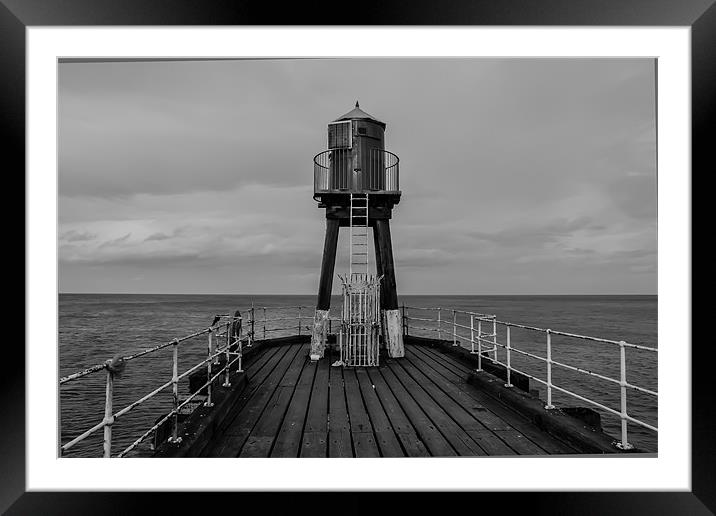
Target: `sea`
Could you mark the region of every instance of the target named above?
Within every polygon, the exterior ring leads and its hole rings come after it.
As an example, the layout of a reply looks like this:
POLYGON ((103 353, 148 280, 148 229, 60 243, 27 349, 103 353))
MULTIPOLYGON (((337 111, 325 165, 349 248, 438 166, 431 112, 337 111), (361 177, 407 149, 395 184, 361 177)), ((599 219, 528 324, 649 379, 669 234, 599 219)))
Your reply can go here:
MULTIPOLYGON (((310 333, 315 295, 209 295, 59 294, 59 378, 118 356, 126 356, 210 326, 215 315, 241 312, 246 326, 250 308, 254 308, 256 337, 310 333), (298 325, 299 305, 302 318, 298 325)), ((501 296, 415 295, 400 297, 400 305, 406 305, 409 334, 444 338, 470 349, 470 335, 477 335, 479 325, 484 339, 483 352, 496 332, 497 343, 506 344, 506 328, 500 324, 492 325, 487 319, 477 320, 464 312, 492 315, 499 321, 606 339, 657 348, 657 295, 507 295, 501 296)), ((66 443, 103 419, 106 375, 100 371, 60 386, 60 442, 66 443)), ((551 334, 552 361, 619 380, 620 372, 620 350, 619 345, 551 334)), ((114 412, 142 397, 172 378, 172 354, 169 348, 128 362, 122 375, 114 381, 114 412)), ((172 408, 171 388, 166 390, 138 406, 114 422, 112 455, 124 450, 172 408)), ((618 411, 620 407, 620 388, 618 384, 554 364, 551 371, 554 385, 618 411)), ((512 327, 510 333, 512 367, 541 379, 546 379, 545 363, 532 357, 546 357, 546 333, 512 327)), ((657 353, 626 348, 627 382, 657 392, 657 353)), ((553 405, 560 407, 590 407, 600 412, 603 430, 616 438, 620 437, 621 421, 607 411, 558 390, 553 390, 553 405)), ((655 427, 658 423, 657 398, 649 394, 628 389, 628 414, 655 427)), ((179 348, 179 372, 192 367, 207 355, 206 335, 182 342, 179 348)), ((644 451, 658 452, 658 441, 656 432, 629 422, 629 442, 644 451)), ((95 457, 102 455, 102 430, 64 452, 64 456, 95 457)), ((132 452, 131 456, 151 456, 152 438, 147 438, 132 452)), ((532 379, 531 386, 546 401, 546 387, 532 379)), ((333 296, 331 317, 338 317, 341 299, 333 296)), ((188 381, 180 382, 180 396, 188 396, 188 381)), ((497 346, 497 361, 506 362, 505 350, 497 346)))

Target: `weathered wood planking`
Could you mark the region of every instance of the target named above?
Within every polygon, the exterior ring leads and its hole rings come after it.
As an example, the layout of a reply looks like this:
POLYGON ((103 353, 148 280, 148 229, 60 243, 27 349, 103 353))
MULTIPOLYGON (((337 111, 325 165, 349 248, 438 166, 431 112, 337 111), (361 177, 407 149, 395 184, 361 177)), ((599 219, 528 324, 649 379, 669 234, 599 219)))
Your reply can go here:
POLYGON ((426 391, 436 402, 440 401, 441 406, 456 423, 489 455, 513 455, 518 451, 509 446, 494 433, 495 430, 511 430, 510 426, 489 412, 483 407, 460 391, 459 387, 448 382, 443 382, 440 376, 426 368, 426 372, 421 371, 413 364, 407 360, 400 363, 414 380, 422 385, 426 391))
MULTIPOLYGON (((382 405, 396 435, 401 443, 407 457, 421 457, 430 456, 430 454, 425 446, 416 433, 415 429, 395 397, 378 370, 372 369, 367 369, 366 372, 371 381, 377 397, 381 400, 382 405)), ((449 444, 445 443, 445 447, 449 449, 449 444)))
POLYGON ((408 393, 406 389, 399 381, 388 366, 381 368, 380 372, 385 383, 392 391, 411 422, 417 434, 433 456, 453 456, 458 454, 438 428, 423 410, 423 407, 408 393))
MULTIPOLYGON (((246 372, 249 377, 249 384, 241 393, 237 402, 237 415, 241 411, 253 394, 262 384, 289 350, 289 347, 273 347, 265 350, 262 354, 262 360, 256 362, 256 371, 246 372)), ((236 416, 224 423, 218 431, 224 433, 228 427, 230 427, 236 416)), ((214 454, 219 452, 214 448, 222 441, 218 441, 212 447, 208 447, 206 452, 214 454)))
MULTIPOLYGON (((567 454, 576 453, 576 450, 565 443, 541 430, 521 415, 516 413, 494 398, 471 385, 462 382, 466 382, 466 378, 456 372, 440 360, 440 356, 450 360, 447 356, 433 349, 420 346, 411 346, 409 354, 411 358, 419 358, 423 360, 425 366, 423 370, 431 368, 438 372, 450 382, 463 388, 466 393, 489 410, 497 417, 508 422, 512 428, 550 454, 567 454)), ((519 448, 527 451, 529 445, 522 445, 521 438, 517 436, 519 448)))
MULTIPOLYGON (((268 457, 274 440, 278 433, 294 393, 300 375, 307 361, 307 356, 309 345, 305 344, 300 347, 282 378, 278 386, 264 408, 241 451, 239 456, 246 457, 268 457)), ((304 414, 308 404, 303 406, 304 414)))
POLYGON ((355 369, 349 368, 344 371, 343 377, 351 434, 353 441, 355 457, 380 457, 380 454, 369 416, 363 401, 358 382, 355 369))
POLYGON ((365 405, 368 412, 381 455, 384 457, 402 457, 406 455, 403 450, 397 437, 394 429, 382 406, 367 372, 366 368, 359 368, 355 372, 365 405))
POLYGON ((349 420, 343 383, 343 367, 330 367, 329 370, 329 432, 328 439, 329 457, 354 457, 353 452, 349 420))
POLYGON ((328 423, 328 396, 329 370, 330 364, 328 358, 324 358, 318 362, 314 383, 311 390, 308 412, 304 429, 300 455, 302 457, 327 457, 328 423))
POLYGON ((485 451, 475 442, 459 424, 455 422, 442 406, 444 399, 439 404, 430 396, 426 390, 411 377, 399 363, 403 361, 397 360, 391 363, 390 371, 394 374, 405 387, 408 392, 420 405, 436 426, 450 443, 458 454, 471 456, 486 455, 485 451))
POLYGON ((218 443, 218 448, 211 456, 230 457, 237 457, 250 434, 254 425, 261 415, 268 401, 281 381, 286 371, 300 349, 304 345, 293 345, 288 347, 287 351, 261 385, 255 390, 225 432, 223 442, 218 443))
POLYGON ((313 383, 318 364, 307 359, 285 415, 271 452, 271 457, 298 457, 301 448, 302 438, 313 383))

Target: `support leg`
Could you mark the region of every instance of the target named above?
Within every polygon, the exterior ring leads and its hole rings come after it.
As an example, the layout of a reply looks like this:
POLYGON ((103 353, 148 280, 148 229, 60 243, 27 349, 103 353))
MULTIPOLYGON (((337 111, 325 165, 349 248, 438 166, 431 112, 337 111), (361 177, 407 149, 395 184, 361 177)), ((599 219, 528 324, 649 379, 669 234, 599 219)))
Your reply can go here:
POLYGON ((326 343, 327 325, 330 307, 332 287, 335 264, 337 245, 339 229, 339 221, 336 219, 326 219, 326 231, 322 264, 318 295, 313 328, 311 346, 311 359, 316 360, 323 357, 326 343))
POLYGON ((375 224, 376 238, 378 242, 379 253, 383 271, 382 291, 381 300, 385 313, 385 323, 388 353, 390 357, 404 357, 404 348, 402 331, 401 316, 398 306, 397 290, 395 276, 389 220, 385 219, 376 219, 375 224))

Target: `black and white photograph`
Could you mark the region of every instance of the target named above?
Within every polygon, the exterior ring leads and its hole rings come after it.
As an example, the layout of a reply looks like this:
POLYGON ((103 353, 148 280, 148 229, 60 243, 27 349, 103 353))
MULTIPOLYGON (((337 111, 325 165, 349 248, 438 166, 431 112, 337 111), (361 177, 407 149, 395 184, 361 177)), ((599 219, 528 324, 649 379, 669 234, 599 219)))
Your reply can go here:
POLYGON ((57 224, 59 424, 57 458, 384 458, 527 457, 559 456, 566 468, 573 457, 659 457, 657 162, 657 59, 640 57, 474 57, 208 58, 60 59, 57 64, 57 224))

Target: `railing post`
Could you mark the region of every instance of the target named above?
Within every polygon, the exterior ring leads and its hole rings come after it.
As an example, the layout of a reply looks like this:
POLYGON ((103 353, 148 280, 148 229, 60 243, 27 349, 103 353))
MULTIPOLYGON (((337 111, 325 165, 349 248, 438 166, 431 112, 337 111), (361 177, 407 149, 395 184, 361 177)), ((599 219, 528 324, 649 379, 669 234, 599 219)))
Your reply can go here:
POLYGON ((255 339, 255 310, 253 306, 253 302, 252 301, 251 314, 251 326, 249 343, 249 347, 251 347, 255 339))
POLYGON ((105 404, 104 427, 104 439, 103 443, 104 453, 104 458, 111 458, 112 434, 112 426, 114 421, 113 412, 113 386, 114 374, 108 366, 107 368, 105 404))
POLYGON ((173 405, 172 432, 168 442, 175 443, 180 442, 178 436, 178 373, 178 339, 174 339, 172 343, 172 354, 173 358, 172 363, 172 385, 173 405))
POLYGON ((478 335, 477 339, 478 343, 478 366, 477 371, 482 371, 482 332, 481 328, 482 322, 482 318, 478 318, 478 335))
POLYGON ((457 332, 456 319, 456 311, 452 309, 453 321, 453 328, 452 332, 453 336, 453 346, 457 346, 457 335, 456 330, 457 332))
POLYGON ((225 387, 231 387, 230 378, 230 367, 229 369, 230 360, 231 334, 233 322, 233 316, 230 316, 227 323, 226 336, 226 348, 225 352, 226 360, 224 367, 225 377, 223 385, 225 387))
POLYGON ((438 324, 438 340, 442 340, 441 335, 441 308, 439 307, 437 308, 438 314, 438 320, 437 318, 438 324))
POLYGON ((474 337, 474 314, 470 314, 470 332, 471 350, 471 354, 475 354, 474 337))
POLYGON ((555 408, 552 402, 552 370, 551 347, 551 329, 546 329, 547 337, 547 403, 544 408, 548 410, 555 408))
POLYGON ((506 371, 506 382, 505 387, 512 387, 511 380, 511 329, 508 323, 506 327, 506 362, 507 366, 506 371))
POLYGON ((298 335, 301 335, 301 311, 302 307, 300 305, 298 308, 298 335))
POLYGON ((243 372, 242 366, 243 356, 243 347, 242 343, 241 334, 237 335, 238 351, 238 366, 237 370, 238 374, 243 372))
MULTIPOLYGON (((209 333, 208 337, 209 341, 209 351, 211 355, 214 355, 216 350, 216 344, 214 332, 215 331, 213 327, 211 327, 209 333)), ((219 358, 217 354, 212 360, 214 364, 219 364, 219 358)))
POLYGON ((212 398, 212 364, 218 357, 213 357, 214 353, 213 344, 213 331, 210 327, 208 334, 208 349, 207 376, 207 398, 203 406, 209 407, 213 407, 212 398))
POLYGON ((628 442, 627 429, 627 394, 626 363, 625 342, 621 341, 619 344, 620 348, 620 377, 621 399, 621 442, 619 447, 623 450, 628 450, 634 447, 628 442))
POLYGON ((267 323, 266 314, 266 307, 263 307, 263 338, 265 341, 266 337, 266 321, 267 323))
POLYGON ((406 336, 408 335, 408 330, 409 332, 408 325, 408 319, 406 313, 407 310, 405 305, 402 305, 402 309, 403 329, 403 335, 406 336))
POLYGON ((497 331, 496 316, 493 315, 492 320, 492 335, 493 335, 492 339, 494 355, 493 358, 496 362, 498 358, 497 345, 497 331))

